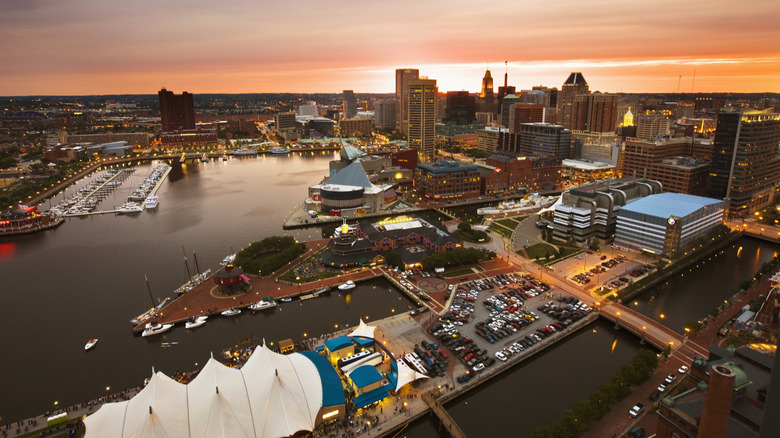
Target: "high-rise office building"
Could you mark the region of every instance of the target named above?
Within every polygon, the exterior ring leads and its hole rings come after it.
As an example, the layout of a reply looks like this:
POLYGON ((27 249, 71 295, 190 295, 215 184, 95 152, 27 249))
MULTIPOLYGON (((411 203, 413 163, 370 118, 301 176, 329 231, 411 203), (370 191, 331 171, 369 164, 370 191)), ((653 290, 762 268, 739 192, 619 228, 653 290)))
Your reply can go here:
POLYGON ((575 97, 582 94, 589 94, 589 87, 581 72, 572 72, 564 83, 561 90, 558 94, 557 98, 558 118, 558 122, 566 128, 572 129, 572 116, 574 107, 575 97))
POLYGON ((467 91, 451 91, 446 93, 446 104, 444 112, 443 122, 449 124, 472 124, 476 119, 475 112, 475 97, 467 91))
POLYGON ((437 95, 438 91, 435 80, 424 78, 409 80, 407 94, 408 106, 407 110, 408 118, 408 127, 407 140, 410 147, 418 150, 421 161, 433 160, 435 153, 435 130, 437 95))
POLYGON ((486 70, 485 75, 483 78, 481 90, 479 95, 481 111, 486 112, 497 113, 496 98, 493 86, 493 79, 490 70, 486 70))
POLYGON ((601 132, 614 132, 617 122, 617 112, 618 96, 605 94, 597 92, 592 94, 580 94, 575 96, 571 117, 571 129, 578 131, 601 132))
POLYGON ((652 113, 648 114, 641 114, 637 116, 637 137, 646 140, 653 140, 659 136, 664 136, 669 134, 670 122, 664 114, 660 113, 652 113))
POLYGON ((395 128, 403 133, 407 133, 408 119, 408 106, 407 102, 408 90, 408 85, 409 81, 419 79, 419 69, 396 69, 395 74, 395 95, 396 105, 395 128))
POLYGON ((506 128, 510 128, 510 108, 521 101, 515 94, 508 94, 502 99, 501 118, 501 125, 506 128))
POLYGON ((540 104, 529 104, 518 103, 509 107, 509 126, 510 132, 520 132, 522 124, 531 123, 539 123, 543 122, 544 116, 544 106, 540 104))
POLYGON ((780 114, 767 111, 744 111, 733 108, 730 112, 723 111, 718 114, 717 126, 715 134, 711 173, 708 183, 708 196, 729 201, 728 205, 730 217, 743 217, 765 208, 774 202, 780 182, 780 155, 778 151, 780 144, 780 114))
POLYGON ((158 92, 159 104, 161 116, 162 132, 170 132, 184 130, 195 130, 195 125, 194 108, 193 95, 185 91, 180 95, 175 95, 174 93, 163 88, 158 92))
POLYGON ((554 125, 546 123, 527 123, 520 125, 520 132, 513 133, 501 130, 499 134, 497 150, 509 151, 521 156, 539 156, 560 159, 568 159, 573 157, 572 150, 572 132, 560 125, 554 125))
POLYGON ((318 111, 317 106, 315 101, 310 101, 298 106, 298 115, 302 116, 317 117, 318 115, 318 111))
POLYGON ((374 125, 378 128, 389 129, 393 129, 395 126, 396 102, 375 102, 374 107, 374 125))
POLYGON ((357 102, 353 90, 344 90, 343 93, 342 110, 344 118, 349 119, 354 118, 357 114, 357 102))

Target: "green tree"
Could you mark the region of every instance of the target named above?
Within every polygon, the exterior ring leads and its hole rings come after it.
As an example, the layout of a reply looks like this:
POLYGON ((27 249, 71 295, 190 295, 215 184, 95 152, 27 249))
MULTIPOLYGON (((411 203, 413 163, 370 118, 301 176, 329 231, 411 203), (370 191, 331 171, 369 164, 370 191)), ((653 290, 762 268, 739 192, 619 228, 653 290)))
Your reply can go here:
POLYGON ((388 265, 395 267, 399 267, 403 266, 403 262, 399 253, 395 250, 391 250, 386 254, 385 258, 388 265))
POLYGON ((458 229, 463 232, 470 232, 472 229, 472 227, 470 223, 466 222, 462 222, 458 224, 458 229))

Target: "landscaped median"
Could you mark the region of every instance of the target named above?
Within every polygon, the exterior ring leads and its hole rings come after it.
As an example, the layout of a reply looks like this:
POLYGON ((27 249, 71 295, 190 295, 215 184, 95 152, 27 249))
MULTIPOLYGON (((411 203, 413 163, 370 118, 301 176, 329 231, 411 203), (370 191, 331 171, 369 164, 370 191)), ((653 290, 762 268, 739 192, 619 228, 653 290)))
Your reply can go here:
POLYGON ((527 253, 528 258, 534 260, 538 263, 545 266, 555 263, 579 253, 583 251, 579 248, 575 247, 561 246, 557 248, 547 243, 540 242, 517 252, 517 254, 524 257, 527 253))

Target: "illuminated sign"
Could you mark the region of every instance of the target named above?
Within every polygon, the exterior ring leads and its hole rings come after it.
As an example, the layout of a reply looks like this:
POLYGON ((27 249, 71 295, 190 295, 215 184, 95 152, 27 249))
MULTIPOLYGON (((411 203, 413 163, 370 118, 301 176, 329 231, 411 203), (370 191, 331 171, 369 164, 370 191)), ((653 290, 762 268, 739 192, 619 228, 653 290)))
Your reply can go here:
POLYGON ((325 420, 326 420, 335 416, 339 414, 339 410, 335 410, 325 414, 323 414, 322 419, 325 420))

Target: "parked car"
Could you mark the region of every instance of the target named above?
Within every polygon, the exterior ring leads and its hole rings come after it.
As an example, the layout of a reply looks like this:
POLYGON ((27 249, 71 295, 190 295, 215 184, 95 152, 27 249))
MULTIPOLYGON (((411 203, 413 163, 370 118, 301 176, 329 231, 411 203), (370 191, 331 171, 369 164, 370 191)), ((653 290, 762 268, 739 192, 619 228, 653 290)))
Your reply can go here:
POLYGON ((671 374, 666 377, 665 381, 667 384, 671 384, 676 378, 677 376, 673 374, 671 374))
POLYGON ((689 369, 689 367, 685 365, 683 365, 678 369, 678 373, 682 374, 686 373, 689 369))
POLYGON ((638 403, 632 407, 629 412, 629 414, 632 418, 637 417, 644 407, 644 405, 640 403, 638 403))

